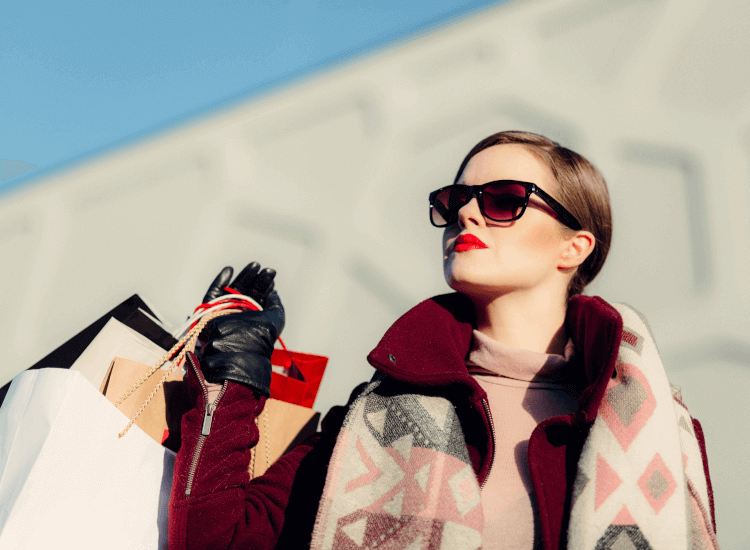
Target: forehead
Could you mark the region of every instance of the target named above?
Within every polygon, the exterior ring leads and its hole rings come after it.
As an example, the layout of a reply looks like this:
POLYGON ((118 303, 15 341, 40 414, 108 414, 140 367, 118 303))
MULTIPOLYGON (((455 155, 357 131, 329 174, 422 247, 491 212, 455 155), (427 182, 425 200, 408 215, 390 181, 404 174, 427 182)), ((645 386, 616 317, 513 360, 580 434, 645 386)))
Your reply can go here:
POLYGON ((535 183, 546 190, 557 187, 553 173, 541 157, 531 150, 521 144, 502 144, 490 147, 481 151, 472 157, 463 172, 457 183, 468 185, 480 185, 494 180, 511 179, 535 183))

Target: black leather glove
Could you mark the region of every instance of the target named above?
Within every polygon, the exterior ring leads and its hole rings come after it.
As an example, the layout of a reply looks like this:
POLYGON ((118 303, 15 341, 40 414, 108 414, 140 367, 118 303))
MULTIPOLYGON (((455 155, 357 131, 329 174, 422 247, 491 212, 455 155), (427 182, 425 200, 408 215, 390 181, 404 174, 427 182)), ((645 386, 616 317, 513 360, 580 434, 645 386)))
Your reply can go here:
MULTIPOLYGON (((269 279, 272 286, 273 270, 263 270, 272 273, 269 277, 260 276, 259 266, 254 263, 246 267, 233 284, 240 282, 240 286, 231 286, 242 293, 255 298, 254 293, 261 299, 257 300, 264 306, 264 311, 245 311, 216 318, 209 322, 205 330, 208 341, 200 361, 203 374, 208 382, 219 383, 228 380, 242 384, 266 396, 270 396, 271 366, 270 358, 276 340, 282 331, 285 323, 284 309, 277 292, 268 290, 269 279), (246 272, 252 274, 241 280, 246 272)), ((231 268, 225 268, 214 281, 209 289, 208 298, 212 290, 221 290, 231 277, 231 268)))
POLYGON ((258 302, 261 306, 265 308, 265 300, 274 287, 275 270, 268 268, 260 269, 260 265, 256 262, 250 262, 240 273, 230 285, 229 283, 233 273, 233 268, 229 266, 225 267, 217 276, 209 287, 203 299, 204 303, 223 295, 227 294, 223 287, 233 288, 244 295, 249 296, 258 302))

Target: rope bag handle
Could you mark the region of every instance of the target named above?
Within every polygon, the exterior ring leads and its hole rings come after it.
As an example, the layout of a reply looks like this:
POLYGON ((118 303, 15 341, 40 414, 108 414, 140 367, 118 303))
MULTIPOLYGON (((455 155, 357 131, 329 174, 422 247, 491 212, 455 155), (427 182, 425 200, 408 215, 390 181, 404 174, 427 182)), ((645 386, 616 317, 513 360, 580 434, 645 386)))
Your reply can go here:
POLYGON ((123 437, 129 430, 151 400, 161 388, 170 374, 176 372, 188 351, 194 350, 199 334, 211 320, 217 317, 241 311, 237 309, 227 309, 213 312, 205 316, 186 333, 158 362, 115 402, 115 406, 119 406, 123 402, 164 364, 174 357, 173 363, 136 412, 123 431, 118 434, 119 439, 123 437))
MULTIPOLYGON (((270 453, 269 440, 268 417, 268 410, 264 408, 264 409, 260 416, 262 416, 264 420, 264 435, 265 451, 266 471, 270 466, 270 453)), ((250 476, 251 480, 255 478, 255 467, 257 452, 257 445, 251 449, 250 476)), ((259 427, 259 417, 255 417, 255 424, 259 427)))
MULTIPOLYGON (((213 319, 221 316, 248 310, 261 311, 262 307, 251 297, 243 295, 234 289, 225 287, 229 295, 224 295, 198 306, 191 317, 174 334, 178 341, 158 362, 115 402, 116 407, 122 403, 163 365, 173 359, 173 363, 136 412, 123 431, 118 434, 119 439, 123 437, 136 421, 150 401, 161 388, 170 374, 176 372, 188 352, 194 350, 199 336, 207 324, 213 319)), ((288 351, 283 341, 279 338, 279 342, 285 351, 288 351)), ((268 452, 268 435, 266 429, 266 449, 268 452)), ((264 424, 267 428, 267 416, 264 424)))

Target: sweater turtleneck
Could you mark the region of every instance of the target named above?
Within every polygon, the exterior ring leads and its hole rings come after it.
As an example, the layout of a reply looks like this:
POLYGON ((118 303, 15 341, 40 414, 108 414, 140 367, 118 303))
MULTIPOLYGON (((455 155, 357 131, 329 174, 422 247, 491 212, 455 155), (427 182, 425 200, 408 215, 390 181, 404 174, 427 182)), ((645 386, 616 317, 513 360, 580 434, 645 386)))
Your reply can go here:
POLYGON ((486 392, 494 424, 495 440, 495 455, 493 464, 482 491, 482 499, 485 521, 483 544, 485 550, 531 549, 541 547, 538 516, 527 460, 528 439, 539 422, 553 416, 568 414, 576 410, 579 394, 578 379, 569 361, 574 352, 573 342, 569 340, 565 349, 565 356, 537 352, 509 347, 474 329, 471 349, 465 364, 472 376, 486 392))

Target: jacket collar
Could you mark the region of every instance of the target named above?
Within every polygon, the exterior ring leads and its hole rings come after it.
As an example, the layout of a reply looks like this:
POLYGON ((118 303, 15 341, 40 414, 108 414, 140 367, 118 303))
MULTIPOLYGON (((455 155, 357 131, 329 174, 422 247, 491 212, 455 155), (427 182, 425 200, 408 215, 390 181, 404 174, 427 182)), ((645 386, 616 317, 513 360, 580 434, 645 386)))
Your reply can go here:
POLYGON ((569 302, 566 318, 566 329, 574 344, 576 351, 575 355, 586 378, 586 386, 579 399, 579 410, 574 415, 574 423, 579 424, 593 423, 608 384, 614 373, 622 337, 623 321, 617 310, 600 297, 574 296, 569 302))
MULTIPOLYGON (((368 357, 370 364, 378 370, 399 381, 426 387, 451 386, 473 402, 486 397, 485 393, 468 373, 464 363, 470 349, 475 317, 473 305, 467 297, 459 293, 449 293, 425 300, 407 312, 392 325, 368 357)), ((576 296, 570 299, 566 319, 566 328, 576 348, 575 360, 580 363, 586 378, 586 387, 580 398, 576 422, 592 422, 614 370, 622 332, 622 319, 615 309, 600 297, 576 296)))

